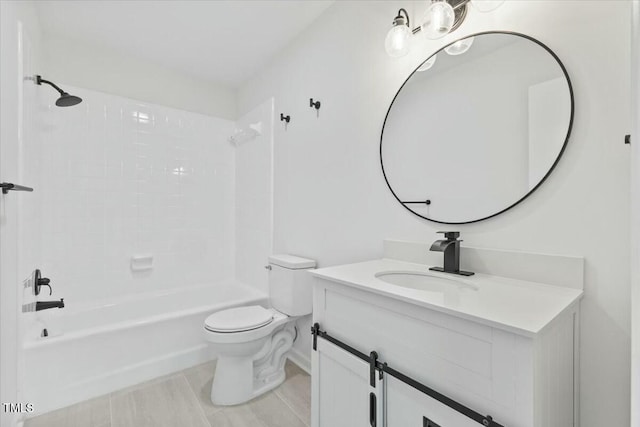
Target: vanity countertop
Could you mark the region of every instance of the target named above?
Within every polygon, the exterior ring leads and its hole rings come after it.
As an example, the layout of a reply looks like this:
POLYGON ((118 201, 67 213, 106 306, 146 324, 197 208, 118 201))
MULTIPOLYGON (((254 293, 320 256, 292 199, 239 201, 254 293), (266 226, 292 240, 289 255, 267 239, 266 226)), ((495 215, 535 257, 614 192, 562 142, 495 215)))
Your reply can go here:
POLYGON ((582 290, 478 273, 469 277, 464 277, 431 271, 427 265, 387 259, 369 261, 311 270, 314 276, 437 311, 522 335, 532 337, 539 333, 557 317, 580 300, 583 294, 582 290), (387 283, 377 278, 375 274, 386 271, 426 273, 431 276, 458 280, 475 288, 467 288, 446 296, 441 293, 403 287, 387 283))

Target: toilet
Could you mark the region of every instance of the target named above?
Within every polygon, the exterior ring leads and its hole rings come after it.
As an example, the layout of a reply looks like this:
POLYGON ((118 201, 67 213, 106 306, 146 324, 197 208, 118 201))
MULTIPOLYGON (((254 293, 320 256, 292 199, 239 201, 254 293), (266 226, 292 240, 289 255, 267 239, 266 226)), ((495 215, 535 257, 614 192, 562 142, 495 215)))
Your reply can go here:
POLYGON ((271 255, 269 259, 269 297, 272 308, 267 308, 257 305, 227 309, 211 314, 204 322, 204 338, 212 347, 218 358, 211 391, 211 399, 214 404, 226 406, 244 403, 280 385, 285 379, 284 363, 298 333, 295 324, 297 318, 312 313, 312 276, 306 271, 316 267, 315 261, 291 255, 271 255))

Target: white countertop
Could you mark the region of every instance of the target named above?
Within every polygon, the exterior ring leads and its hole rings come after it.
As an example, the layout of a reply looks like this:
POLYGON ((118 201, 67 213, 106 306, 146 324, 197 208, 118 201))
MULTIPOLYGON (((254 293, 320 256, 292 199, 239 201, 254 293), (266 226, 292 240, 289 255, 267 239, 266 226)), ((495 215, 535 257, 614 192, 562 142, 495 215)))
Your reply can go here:
POLYGON ((477 273, 472 276, 466 277, 429 271, 430 266, 388 259, 370 261, 324 268, 310 271, 314 276, 427 308, 530 337, 539 333, 557 317, 580 299, 583 294, 582 290, 477 273), (374 276, 382 271, 396 271, 400 272, 413 271, 460 281, 475 286, 477 291, 469 288, 446 295, 440 293, 402 287, 384 282, 374 276))

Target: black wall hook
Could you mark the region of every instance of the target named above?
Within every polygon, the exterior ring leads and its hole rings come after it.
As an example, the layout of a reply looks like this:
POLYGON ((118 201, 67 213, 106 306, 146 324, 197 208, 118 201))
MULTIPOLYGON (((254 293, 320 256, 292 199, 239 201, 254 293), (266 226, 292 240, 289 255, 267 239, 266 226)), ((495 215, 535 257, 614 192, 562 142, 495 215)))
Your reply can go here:
POLYGON ((310 98, 310 107, 315 108, 317 110, 319 110, 321 106, 321 102, 320 101, 316 101, 314 102, 313 98, 310 98))
POLYGON ((284 115, 282 112, 280 115, 280 119, 281 121, 285 121, 288 124, 290 121, 290 117, 289 115, 285 116, 284 115))

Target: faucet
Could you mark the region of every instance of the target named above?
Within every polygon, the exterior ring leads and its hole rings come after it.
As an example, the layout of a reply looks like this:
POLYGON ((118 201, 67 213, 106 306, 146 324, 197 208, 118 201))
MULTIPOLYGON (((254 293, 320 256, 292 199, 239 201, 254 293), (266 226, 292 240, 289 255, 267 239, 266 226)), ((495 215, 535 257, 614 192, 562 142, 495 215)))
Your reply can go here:
POLYGON ((64 308, 64 299, 60 299, 60 301, 37 301, 35 310, 37 311, 49 309, 54 308, 64 308))
POLYGON ((444 254, 444 267, 432 267, 428 270, 436 271, 465 276, 470 276, 474 274, 473 272, 465 271, 460 270, 460 242, 463 240, 458 240, 460 233, 456 231, 439 231, 438 233, 443 233, 446 239, 441 240, 437 240, 430 246, 430 251, 443 252, 444 254))

